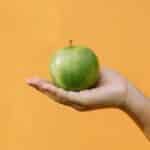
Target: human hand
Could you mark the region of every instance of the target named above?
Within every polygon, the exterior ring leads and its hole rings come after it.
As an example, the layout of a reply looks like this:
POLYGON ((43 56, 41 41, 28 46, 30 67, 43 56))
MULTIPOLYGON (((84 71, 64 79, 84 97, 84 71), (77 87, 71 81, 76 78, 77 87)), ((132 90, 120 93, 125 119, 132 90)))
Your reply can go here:
POLYGON ((94 87, 80 91, 67 91, 61 88, 59 88, 53 84, 48 81, 38 78, 31 78, 27 80, 28 84, 57 102, 71 107, 77 110, 82 111, 94 110, 100 108, 113 107, 121 109, 129 115, 137 124, 143 132, 146 137, 150 140, 150 102, 149 98, 145 97, 133 84, 129 82, 121 75, 117 72, 110 69, 101 69, 100 75, 100 79, 94 87))
POLYGON ((80 91, 67 91, 63 89, 58 87, 46 80, 41 79, 36 77, 37 78, 31 78, 27 80, 28 85, 32 86, 32 87, 46 95, 55 101, 62 104, 73 107, 75 109, 80 111, 91 110, 100 108, 111 107, 122 107, 124 104, 126 98, 127 92, 127 80, 123 77, 117 72, 109 69, 101 69, 100 75, 100 79, 94 87, 80 91))

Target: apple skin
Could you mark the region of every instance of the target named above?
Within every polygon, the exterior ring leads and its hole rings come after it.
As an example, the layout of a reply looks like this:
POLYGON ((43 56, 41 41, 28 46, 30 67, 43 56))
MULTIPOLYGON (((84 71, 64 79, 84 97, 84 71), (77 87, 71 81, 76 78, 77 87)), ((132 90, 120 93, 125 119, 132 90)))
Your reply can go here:
POLYGON ((97 56, 95 54, 91 49, 83 46, 69 46, 58 50, 51 58, 50 60, 49 67, 50 74, 55 85, 66 90, 78 91, 81 90, 86 89, 91 87, 96 83, 99 78, 99 73, 100 67, 97 56))

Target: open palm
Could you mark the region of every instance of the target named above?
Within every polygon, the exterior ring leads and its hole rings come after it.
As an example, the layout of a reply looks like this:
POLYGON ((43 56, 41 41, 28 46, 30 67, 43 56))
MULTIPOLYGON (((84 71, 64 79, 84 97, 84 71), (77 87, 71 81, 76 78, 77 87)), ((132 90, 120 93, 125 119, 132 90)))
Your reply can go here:
POLYGON ((70 106, 77 110, 81 111, 97 109, 97 108, 114 107, 118 107, 123 106, 126 97, 127 89, 127 80, 123 77, 117 72, 110 69, 101 69, 100 75, 100 79, 95 86, 89 89, 84 90, 80 91, 67 91, 61 88, 59 88, 52 83, 46 80, 41 79, 36 77, 28 79, 27 82, 28 84, 57 102, 65 105, 70 106))

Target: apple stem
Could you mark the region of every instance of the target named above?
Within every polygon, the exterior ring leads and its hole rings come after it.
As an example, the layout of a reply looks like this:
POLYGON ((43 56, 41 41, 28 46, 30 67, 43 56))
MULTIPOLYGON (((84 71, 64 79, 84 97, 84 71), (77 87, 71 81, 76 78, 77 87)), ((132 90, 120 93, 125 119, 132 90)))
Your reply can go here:
POLYGON ((73 40, 69 40, 69 46, 72 47, 73 46, 72 41, 73 40))

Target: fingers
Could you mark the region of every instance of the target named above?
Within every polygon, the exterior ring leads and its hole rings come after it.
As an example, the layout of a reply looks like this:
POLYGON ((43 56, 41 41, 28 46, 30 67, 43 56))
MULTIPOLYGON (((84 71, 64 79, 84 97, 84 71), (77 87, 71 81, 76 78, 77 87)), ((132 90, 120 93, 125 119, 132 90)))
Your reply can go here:
MULTIPOLYGON (((108 90, 107 86, 101 86, 97 88, 89 89, 84 90, 79 92, 69 91, 67 91, 61 88, 56 87, 56 86, 49 82, 45 80, 38 78, 32 78, 28 80, 27 79, 27 83, 31 86, 44 94, 48 95, 49 97, 58 102, 62 104, 73 106, 73 105, 84 106, 88 107, 87 106, 95 104, 99 102, 101 98, 102 100, 106 99, 106 97, 108 97, 109 90, 108 90)), ((101 102, 102 104, 102 101, 101 102)))
POLYGON ((68 105, 76 104, 77 105, 82 105, 81 99, 83 98, 80 96, 80 92, 67 91, 61 88, 56 87, 55 85, 47 81, 36 77, 37 78, 31 78, 27 80, 27 84, 31 86, 41 92, 47 95, 55 100, 60 103, 68 105))
POLYGON ((40 79, 41 78, 35 77, 33 78, 31 78, 26 80, 27 84, 36 89, 42 92, 46 92, 47 90, 45 86, 47 83, 48 85, 48 81, 40 79))

